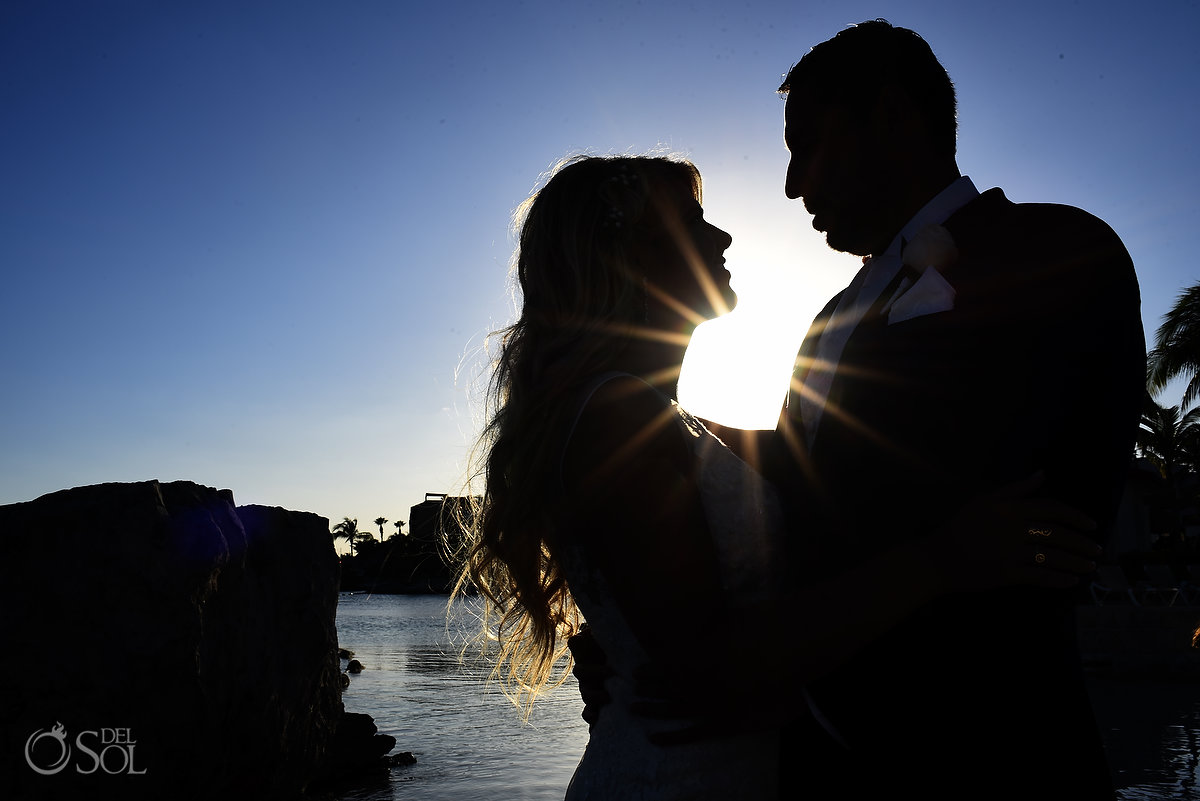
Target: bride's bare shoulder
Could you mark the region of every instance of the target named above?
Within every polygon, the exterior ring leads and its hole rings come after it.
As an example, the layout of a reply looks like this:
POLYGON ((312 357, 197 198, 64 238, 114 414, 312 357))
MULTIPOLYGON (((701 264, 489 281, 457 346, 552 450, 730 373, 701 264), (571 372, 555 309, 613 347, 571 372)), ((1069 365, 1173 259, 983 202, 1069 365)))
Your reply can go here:
POLYGON ((564 476, 569 479, 614 470, 633 470, 639 472, 671 466, 685 470, 689 452, 678 421, 678 412, 670 400, 643 381, 633 376, 617 376, 603 383, 586 402, 567 444, 564 462, 564 476))

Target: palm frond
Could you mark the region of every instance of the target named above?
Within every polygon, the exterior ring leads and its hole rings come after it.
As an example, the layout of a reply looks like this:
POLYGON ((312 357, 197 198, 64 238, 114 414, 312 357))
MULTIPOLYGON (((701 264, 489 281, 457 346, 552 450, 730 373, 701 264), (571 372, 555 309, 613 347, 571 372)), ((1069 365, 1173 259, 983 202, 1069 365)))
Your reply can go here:
POLYGON ((1200 282, 1182 291, 1175 304, 1168 312, 1156 333, 1155 345, 1147 355, 1147 383, 1152 390, 1160 391, 1171 381, 1178 377, 1188 378, 1182 402, 1184 409, 1193 406, 1200 397, 1200 282))

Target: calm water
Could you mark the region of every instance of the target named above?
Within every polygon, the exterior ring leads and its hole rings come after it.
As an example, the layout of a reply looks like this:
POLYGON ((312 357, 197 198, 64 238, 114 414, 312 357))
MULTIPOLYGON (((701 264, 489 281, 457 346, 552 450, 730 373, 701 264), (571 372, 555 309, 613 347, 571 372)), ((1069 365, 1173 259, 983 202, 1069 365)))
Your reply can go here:
MULTIPOLYGON (((581 705, 573 679, 539 702, 528 725, 495 686, 487 686, 485 669, 464 667, 458 657, 466 623, 446 627, 446 597, 344 594, 339 598, 338 629, 340 645, 354 651, 365 670, 353 678, 342 699, 349 711, 371 714, 380 730, 397 738, 396 750, 413 752, 417 764, 391 769, 389 780, 341 796, 341 801, 457 801, 494 798, 560 800, 587 741, 586 725, 579 716, 581 705)), ((1170 799, 1200 801, 1200 686, 1095 680, 1094 699, 1123 801, 1170 799)))
POLYGON ((458 658, 467 621, 447 629, 445 596, 340 595, 337 621, 340 646, 353 651, 365 670, 352 678, 342 698, 348 711, 371 714, 380 732, 397 738, 396 751, 411 751, 418 761, 414 765, 392 768, 390 784, 342 796, 342 801, 385 801, 393 798, 423 801, 462 801, 466 799, 561 799, 587 742, 587 724, 580 718, 581 702, 573 679, 539 701, 528 723, 495 685, 486 683, 487 668, 466 668, 458 658))

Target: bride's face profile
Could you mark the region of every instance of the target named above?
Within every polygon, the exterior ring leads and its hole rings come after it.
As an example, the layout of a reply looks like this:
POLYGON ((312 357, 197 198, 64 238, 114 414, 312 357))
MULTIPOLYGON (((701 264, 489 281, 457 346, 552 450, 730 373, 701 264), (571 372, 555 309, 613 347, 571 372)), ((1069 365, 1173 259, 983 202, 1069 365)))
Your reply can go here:
POLYGON ((668 309, 693 324, 725 314, 736 305, 737 298, 730 285, 730 275, 725 266, 724 252, 733 243, 730 234, 704 219, 703 209, 687 186, 672 185, 664 188, 655 200, 661 229, 652 242, 644 264, 648 287, 668 309))

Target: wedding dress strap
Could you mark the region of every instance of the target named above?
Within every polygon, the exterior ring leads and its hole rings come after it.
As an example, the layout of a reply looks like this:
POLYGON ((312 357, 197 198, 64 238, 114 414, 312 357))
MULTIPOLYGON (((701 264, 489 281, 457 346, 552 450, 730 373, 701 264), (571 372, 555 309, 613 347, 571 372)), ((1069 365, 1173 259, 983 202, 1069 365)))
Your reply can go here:
POLYGON ((560 490, 565 491, 564 473, 567 449, 582 416, 584 410, 591 399, 601 386, 615 379, 623 377, 633 378, 647 385, 651 386, 641 378, 630 373, 618 371, 607 371, 592 378, 584 385, 578 396, 575 411, 565 432, 559 457, 559 467, 558 474, 560 490))

